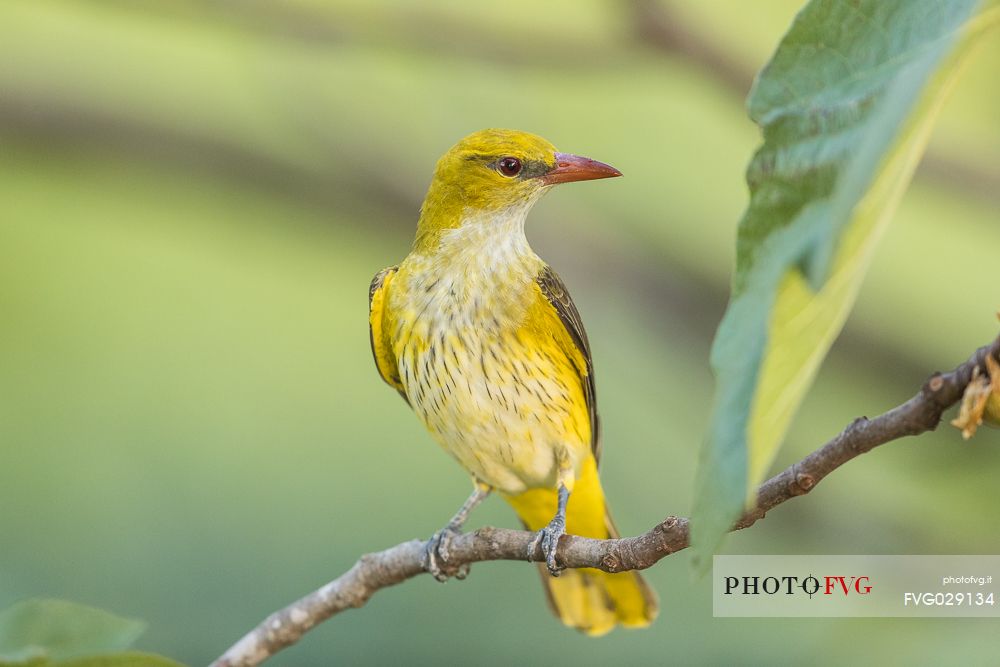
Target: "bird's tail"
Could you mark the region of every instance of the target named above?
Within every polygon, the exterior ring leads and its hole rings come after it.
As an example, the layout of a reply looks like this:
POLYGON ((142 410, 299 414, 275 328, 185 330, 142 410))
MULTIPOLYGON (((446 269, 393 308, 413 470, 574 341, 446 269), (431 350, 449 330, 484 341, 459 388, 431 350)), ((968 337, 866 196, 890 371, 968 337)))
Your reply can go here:
MULTIPOLYGON (((605 634, 619 624, 626 627, 646 627, 656 617, 658 610, 657 596, 637 571, 610 574, 596 569, 566 569, 556 578, 551 576, 544 565, 540 564, 542 578, 551 609, 564 624, 594 636, 605 634)), ((584 465, 576 482, 567 507, 567 533, 596 538, 620 537, 607 510, 594 459, 590 457, 584 465)), ((546 526, 555 514, 557 505, 556 490, 534 489, 518 495, 506 497, 528 529, 536 531, 546 526)))

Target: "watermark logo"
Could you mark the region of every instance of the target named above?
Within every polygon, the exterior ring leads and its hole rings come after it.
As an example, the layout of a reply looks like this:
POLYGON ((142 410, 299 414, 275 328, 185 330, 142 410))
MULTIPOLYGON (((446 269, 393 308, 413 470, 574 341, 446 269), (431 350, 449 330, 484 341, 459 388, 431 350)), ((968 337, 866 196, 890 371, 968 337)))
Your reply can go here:
POLYGON ((1000 596, 993 593, 994 573, 1000 573, 1000 556, 715 556, 713 572, 714 612, 716 616, 815 617, 852 616, 1000 616, 1000 596), (959 576, 954 572, 969 572, 959 576))
POLYGON ((810 574, 804 577, 794 576, 742 576, 725 576, 724 595, 758 595, 762 593, 766 595, 774 595, 782 593, 789 595, 803 593, 811 597, 818 594, 833 595, 841 591, 844 596, 853 593, 861 595, 868 595, 872 589, 870 576, 826 575, 820 578, 810 574))

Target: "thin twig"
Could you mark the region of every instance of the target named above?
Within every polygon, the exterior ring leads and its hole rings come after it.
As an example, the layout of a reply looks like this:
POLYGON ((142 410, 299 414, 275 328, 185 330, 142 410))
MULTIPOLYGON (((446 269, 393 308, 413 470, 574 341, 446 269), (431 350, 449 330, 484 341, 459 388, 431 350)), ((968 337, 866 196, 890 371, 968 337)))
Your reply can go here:
MULTIPOLYGON (((944 411, 959 401, 977 366, 983 368, 987 354, 1000 359, 1000 338, 976 351, 967 361, 948 373, 935 373, 912 399, 873 419, 859 418, 826 444, 759 486, 756 507, 747 511, 734 525, 734 530, 745 529, 764 517, 769 510, 794 497, 808 493, 829 473, 861 454, 890 441, 935 429, 944 411)), ((412 540, 386 550, 362 556, 348 572, 282 610, 272 614, 213 663, 212 667, 249 667, 258 665, 276 652, 297 642, 309 629, 341 611, 362 606, 375 592, 423 573, 424 541, 412 540)), ((648 568, 665 557, 689 546, 689 521, 684 518, 669 516, 643 535, 626 538, 601 540, 568 535, 559 540, 558 563, 569 568, 589 567, 614 572, 648 568)), ((455 571, 471 563, 496 560, 523 560, 535 533, 517 530, 486 527, 456 537, 450 542, 448 566, 455 571)), ((545 560, 540 549, 536 549, 532 561, 545 560)))

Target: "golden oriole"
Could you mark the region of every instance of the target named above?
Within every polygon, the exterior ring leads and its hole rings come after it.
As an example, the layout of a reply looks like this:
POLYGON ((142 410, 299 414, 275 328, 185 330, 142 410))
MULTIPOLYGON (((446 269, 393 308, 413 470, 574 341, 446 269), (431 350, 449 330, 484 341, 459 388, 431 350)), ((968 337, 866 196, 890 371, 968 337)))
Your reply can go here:
POLYGON ((594 538, 617 537, 597 474, 600 444, 593 369, 588 341, 578 312, 562 280, 528 246, 523 227, 528 210, 553 184, 621 176, 614 167, 586 158, 560 153, 548 141, 526 132, 490 129, 463 138, 440 159, 422 207, 412 251, 399 265, 379 271, 370 286, 370 337, 375 363, 382 378, 402 395, 438 442, 473 476, 474 492, 447 526, 427 544, 427 569, 439 579, 448 539, 460 529, 470 510, 495 489, 512 505, 527 528, 539 532, 530 553, 541 543, 551 578, 542 566, 542 576, 553 611, 565 624, 597 636, 618 625, 647 626, 657 614, 656 596, 637 572, 610 574, 594 569, 560 571, 555 556, 559 537, 567 532, 594 538))

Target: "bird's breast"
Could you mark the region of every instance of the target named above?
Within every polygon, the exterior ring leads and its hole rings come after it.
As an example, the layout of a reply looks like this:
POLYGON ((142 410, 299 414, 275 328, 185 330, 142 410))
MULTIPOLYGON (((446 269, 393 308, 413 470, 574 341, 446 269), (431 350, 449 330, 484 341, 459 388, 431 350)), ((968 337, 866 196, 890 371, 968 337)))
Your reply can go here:
POLYGON ((589 419, 578 373, 554 338, 534 321, 542 298, 532 279, 503 281, 470 289, 469 281, 438 271, 424 277, 410 276, 397 310, 401 317, 393 337, 400 377, 410 403, 435 438, 468 469, 483 481, 509 493, 554 482, 556 448, 567 444, 583 452, 589 450, 589 419))

